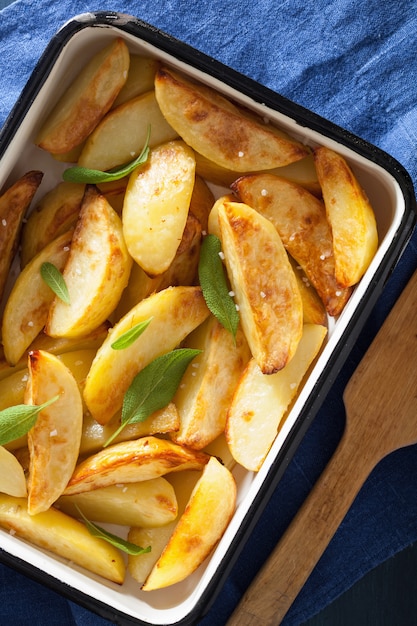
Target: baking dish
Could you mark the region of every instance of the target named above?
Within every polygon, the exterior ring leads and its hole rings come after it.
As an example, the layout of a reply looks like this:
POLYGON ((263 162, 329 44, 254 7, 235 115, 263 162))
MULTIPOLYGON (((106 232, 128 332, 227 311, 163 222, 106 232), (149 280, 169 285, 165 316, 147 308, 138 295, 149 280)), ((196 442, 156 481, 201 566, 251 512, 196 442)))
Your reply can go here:
POLYGON ((59 96, 89 58, 115 36, 124 37, 131 51, 156 57, 210 86, 248 108, 260 113, 309 146, 321 144, 334 148, 347 158, 368 195, 376 212, 380 241, 377 254, 340 317, 330 323, 328 340, 283 426, 261 470, 256 475, 236 466, 234 473, 238 488, 238 506, 229 527, 211 557, 188 579, 172 588, 149 593, 141 592, 129 577, 121 589, 1 531, 2 560, 31 575, 107 618, 122 624, 194 624, 206 612, 226 577, 307 428, 319 408, 353 345, 412 231, 415 220, 415 201, 409 176, 398 163, 380 150, 167 35, 133 17, 109 12, 99 12, 77 16, 64 25, 49 44, 5 124, 0 137, 0 187, 6 186, 30 169, 39 169, 45 172, 41 194, 59 182, 64 165, 57 162, 51 166, 51 157, 34 146, 36 132, 59 96))

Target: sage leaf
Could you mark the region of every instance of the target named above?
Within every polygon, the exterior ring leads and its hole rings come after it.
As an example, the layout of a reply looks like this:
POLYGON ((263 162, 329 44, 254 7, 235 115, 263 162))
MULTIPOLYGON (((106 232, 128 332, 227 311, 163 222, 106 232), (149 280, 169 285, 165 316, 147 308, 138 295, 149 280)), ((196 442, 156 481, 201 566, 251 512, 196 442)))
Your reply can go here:
POLYGON ((100 526, 90 521, 86 518, 78 507, 76 507, 87 528, 91 535, 102 539, 119 549, 130 555, 138 555, 150 552, 152 547, 143 548, 116 535, 109 532, 100 526))
POLYGON ((99 184, 99 183, 115 181, 127 176, 137 167, 145 163, 148 159, 150 148, 149 149, 150 127, 148 127, 148 132, 144 147, 138 157, 132 161, 119 167, 104 171, 86 168, 79 166, 74 166, 66 169, 63 173, 63 180, 67 182, 91 184, 99 184))
POLYGON ((146 366, 135 376, 124 397, 120 426, 105 443, 104 447, 110 444, 120 433, 126 425, 143 421, 157 410, 164 408, 172 399, 189 364, 202 351, 188 348, 179 348, 157 357, 146 366))
POLYGON ((217 236, 210 234, 203 239, 201 249, 198 270, 200 283, 207 306, 212 313, 225 328, 236 338, 239 321, 239 315, 234 301, 230 294, 222 261, 220 256, 221 252, 221 241, 217 236))
POLYGON ((43 262, 40 269, 41 276, 44 281, 50 288, 61 300, 67 304, 70 304, 70 298, 67 286, 64 277, 55 265, 49 262, 43 262))
POLYGON ((127 348, 131 346, 136 340, 145 330, 152 320, 154 318, 150 318, 137 324, 133 327, 124 333, 117 339, 111 344, 111 348, 115 350, 122 350, 127 348))
POLYGON ((31 428, 35 425, 39 413, 57 400, 60 397, 57 395, 47 401, 39 405, 30 405, 22 404, 9 407, 0 411, 0 445, 4 445, 21 437, 28 433, 31 428))

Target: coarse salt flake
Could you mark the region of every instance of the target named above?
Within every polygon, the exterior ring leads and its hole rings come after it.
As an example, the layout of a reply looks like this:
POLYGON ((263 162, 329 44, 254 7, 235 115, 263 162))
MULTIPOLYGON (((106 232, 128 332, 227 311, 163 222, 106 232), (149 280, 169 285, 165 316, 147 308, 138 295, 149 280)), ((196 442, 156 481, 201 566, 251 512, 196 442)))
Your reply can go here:
POLYGON ((64 246, 63 249, 64 252, 68 252, 70 249, 70 247, 68 246, 64 246))
POLYGON ((7 220, 3 218, 2 220, 2 224, 3 226, 7 226, 7 220))
POLYGON ((231 291, 228 292, 228 294, 230 297, 234 297, 235 293, 232 289, 231 291))
POLYGON ((264 291, 260 291, 260 296, 261 298, 265 298, 266 297, 266 293, 264 291))
POLYGON ((242 158, 244 156, 244 152, 243 151, 239 151, 238 153, 238 157, 242 158))
POLYGON ((235 304, 236 311, 239 311, 240 309, 239 305, 237 304, 235 304))
POLYGON ((261 192, 261 196, 265 196, 264 197, 268 195, 268 190, 266 189, 262 189, 261 192))
POLYGON ((295 389, 297 385, 296 386, 296 382, 295 384, 294 382, 290 384, 290 388, 293 389, 295 389))
POLYGON ((50 431, 50 437, 56 437, 58 433, 57 429, 53 429, 55 430, 50 431))
POLYGON ((339 297, 343 294, 342 293, 340 290, 337 290, 335 293, 336 296, 339 297))
POLYGON ((33 327, 34 325, 33 321, 29 321, 28 324, 29 327, 33 327))
POLYGON ((220 258, 223 260, 224 260, 225 256, 223 252, 221 251, 218 253, 220 258))

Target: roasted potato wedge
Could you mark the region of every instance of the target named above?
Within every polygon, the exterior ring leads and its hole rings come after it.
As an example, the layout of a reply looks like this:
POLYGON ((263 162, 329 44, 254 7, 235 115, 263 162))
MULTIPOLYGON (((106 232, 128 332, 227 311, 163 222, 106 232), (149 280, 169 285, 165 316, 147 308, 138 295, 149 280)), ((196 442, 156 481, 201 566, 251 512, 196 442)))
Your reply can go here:
POLYGON ((152 150, 146 165, 135 169, 130 176, 123 205, 123 231, 128 249, 132 257, 148 274, 153 276, 162 274, 171 264, 181 241, 187 218, 194 185, 195 173, 195 162, 192 150, 183 141, 172 141, 161 145, 152 150))
POLYGON ((161 67, 156 74, 155 83, 155 95, 161 110, 168 123, 176 130, 182 139, 197 152, 222 167, 240 172, 267 169, 287 165, 308 155, 309 150, 303 145, 287 135, 251 115, 247 115, 228 100, 210 88, 193 82, 184 76, 166 67, 161 67))
POLYGON ((127 44, 119 37, 94 56, 64 93, 53 110, 48 116, 38 135, 36 142, 38 146, 51 153, 56 154, 67 153, 84 141, 90 134, 110 108, 126 81, 128 73, 130 59, 127 44))
POLYGON ((30 214, 22 229, 22 238, 20 256, 22 268, 44 248, 59 236, 72 229, 77 221, 86 185, 66 182, 61 182, 44 196, 30 214))
POLYGON ((371 205, 366 195, 344 157, 327 147, 321 146, 314 150, 314 158, 319 182, 321 187, 328 220, 332 231, 336 279, 341 286, 347 288, 356 284, 365 272, 376 252, 378 245, 378 236, 375 216, 371 205))
POLYGON ((28 515, 26 498, 16 498, 8 495, 0 494, 0 526, 35 545, 109 580, 118 584, 123 584, 125 576, 125 564, 120 551, 102 539, 91 535, 84 524, 79 521, 52 507, 48 510, 35 515, 28 515))
POLYGON ((166 352, 177 347, 185 337, 208 317, 209 312, 204 300, 200 287, 179 286, 166 289, 150 296, 139 303, 116 324, 98 351, 87 378, 84 390, 84 399, 93 417, 101 424, 107 423, 122 406, 124 395, 136 374, 152 360, 166 352), (143 334, 130 347, 117 351, 111 347, 113 342, 134 326, 150 319, 150 323, 143 334))
POLYGON ((222 536, 235 510, 236 498, 236 485, 232 474, 215 457, 211 457, 192 493, 189 502, 165 548, 142 587, 142 591, 149 591, 166 587, 182 580, 192 573, 204 560, 211 552, 222 536))
POLYGON ((228 406, 232 399, 234 391, 243 370, 251 356, 244 333, 239 328, 235 342, 230 332, 223 327, 214 316, 210 317, 185 340, 185 346, 202 350, 188 367, 175 396, 174 401, 180 416, 180 429, 172 434, 171 438, 178 443, 196 449, 203 449, 224 431, 228 406))
POLYGON ((239 198, 272 222, 277 230, 286 249, 301 267, 321 298, 329 315, 334 316, 340 314, 351 294, 351 289, 342 287, 336 278, 332 231, 326 216, 326 212, 323 202, 298 185, 270 174, 262 174, 239 178, 232 186, 239 198))
POLYGON ((78 164, 84 167, 106 171, 117 166, 130 162, 140 154, 146 142, 149 126, 151 131, 149 146, 154 149, 157 145, 179 138, 177 132, 171 128, 163 116, 156 101, 153 90, 124 103, 107 114, 87 140, 79 157, 78 164))
POLYGON ((121 484, 153 479, 168 473, 189 469, 202 469, 208 461, 210 457, 203 452, 190 450, 164 439, 149 436, 132 441, 127 441, 112 445, 81 462, 76 468, 67 486, 63 495, 70 495, 89 491, 110 485, 121 484))
POLYGON ((43 351, 29 353, 29 378, 25 398, 26 404, 39 405, 58 395, 57 400, 39 413, 35 424, 28 433, 28 444, 30 455, 30 462, 28 484, 28 514, 34 515, 47 510, 63 492, 74 470, 78 457, 81 438, 83 413, 82 398, 76 381, 69 369, 55 356, 43 351))
MULTIPOLYGON (((114 440, 115 443, 128 440, 137 439, 144 436, 170 433, 179 429, 180 423, 178 412, 173 402, 171 402, 165 407, 155 412, 144 421, 128 424, 114 440)), ((103 425, 99 424, 87 411, 84 418, 82 435, 80 449, 80 455, 85 456, 93 454, 100 450, 114 433, 120 425, 120 411, 107 424, 103 425)), ((0 393, 1 391, 1 380, 0 382, 0 393)))
POLYGON ((295 276, 284 247, 278 234, 271 222, 250 207, 243 203, 224 202, 219 206, 218 213, 222 245, 228 274, 240 313, 242 327, 252 353, 262 372, 266 374, 271 374, 283 368, 292 359, 302 335, 303 319, 302 301, 295 276))
POLYGON ((112 109, 142 94, 153 90, 154 86, 154 80, 158 64, 158 60, 152 58, 136 54, 131 54, 128 74, 127 79, 124 85, 113 104, 112 109))
POLYGON ((24 353, 44 327, 47 321, 49 309, 54 297, 54 293, 41 277, 41 266, 46 262, 51 263, 61 271, 64 267, 68 258, 73 232, 69 231, 58 237, 37 254, 25 267, 18 276, 7 300, 2 321, 2 337, 5 359, 14 367, 24 353))
POLYGON ((23 498, 27 496, 27 490, 26 479, 23 467, 12 453, 4 447, 0 445, 0 493, 7 494, 11 496, 19 497, 23 498))
POLYGON ((4 292, 11 265, 18 248, 23 219, 41 182, 43 177, 43 173, 39 171, 30 171, 20 178, 0 195, 0 222, 1 226, 0 233, 0 299, 4 292))
POLYGON ((92 186, 88 186, 85 194, 78 221, 73 236, 69 257, 63 271, 63 276, 68 289, 70 300, 69 304, 56 296, 51 304, 45 330, 50 336, 57 337, 61 336, 74 337, 86 335, 101 325, 114 310, 128 281, 131 268, 132 260, 125 245, 120 218, 104 197, 92 186))
POLYGON ((225 433, 231 452, 237 463, 254 472, 259 470, 277 434, 279 426, 290 404, 295 397, 299 387, 308 369, 320 350, 327 331, 325 327, 317 325, 305 325, 303 334, 294 357, 285 367, 278 372, 270 376, 265 376, 259 368, 254 359, 250 361, 240 381, 229 409, 225 433))
POLYGON ((100 523, 107 523, 128 526, 157 527, 167 524, 176 519, 178 511, 177 502, 174 489, 170 483, 162 477, 135 483, 113 485, 79 494, 61 497, 57 502, 57 508, 74 517, 79 517, 78 508, 87 519, 100 523))

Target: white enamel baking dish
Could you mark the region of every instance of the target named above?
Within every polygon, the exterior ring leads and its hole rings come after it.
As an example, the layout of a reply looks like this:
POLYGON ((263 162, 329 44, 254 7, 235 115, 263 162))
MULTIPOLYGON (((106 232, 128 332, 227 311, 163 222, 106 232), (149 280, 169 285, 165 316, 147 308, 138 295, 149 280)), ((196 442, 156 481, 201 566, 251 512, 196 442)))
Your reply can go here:
POLYGON ((123 587, 108 582, 0 530, 1 559, 104 616, 121 624, 195 624, 208 609, 236 559, 242 547, 313 417, 318 410, 365 322, 391 271, 412 232, 415 219, 415 202, 410 178, 397 162, 383 152, 267 89, 134 18, 116 13, 89 13, 70 20, 51 41, 0 134, 0 189, 31 169, 39 169, 45 172, 40 191, 42 195, 59 181, 65 165, 57 163, 32 143, 37 131, 60 95, 88 59, 114 37, 120 36, 125 39, 131 51, 156 57, 207 84, 229 97, 262 114, 308 145, 324 144, 334 148, 346 157, 366 191, 376 212, 380 241, 376 255, 339 319, 330 321, 327 342, 259 473, 255 474, 236 466, 234 473, 238 488, 238 502, 235 515, 213 554, 190 578, 170 588, 148 593, 140 591, 137 583, 128 577, 123 587))

